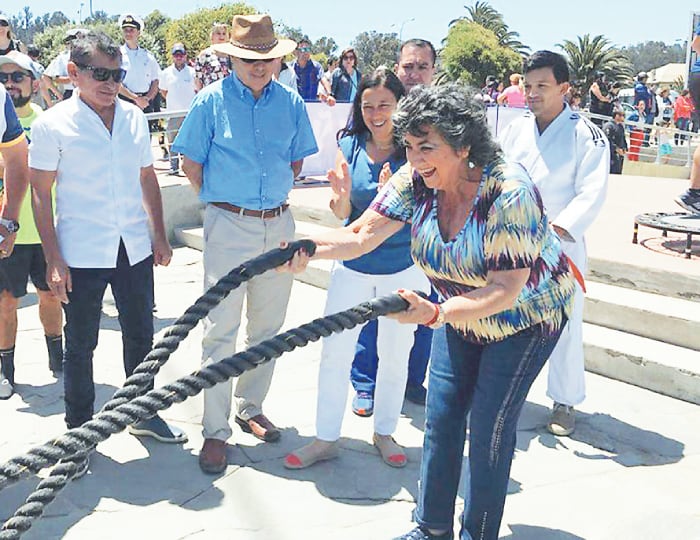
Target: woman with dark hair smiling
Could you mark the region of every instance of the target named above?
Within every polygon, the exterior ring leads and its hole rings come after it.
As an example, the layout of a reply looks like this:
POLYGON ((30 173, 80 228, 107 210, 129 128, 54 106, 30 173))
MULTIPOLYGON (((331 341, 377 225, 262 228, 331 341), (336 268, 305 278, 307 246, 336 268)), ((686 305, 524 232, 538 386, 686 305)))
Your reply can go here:
POLYGON ((352 102, 355 98, 362 76, 360 72, 357 68, 357 57, 354 48, 348 48, 342 51, 340 58, 340 65, 333 72, 331 76, 331 95, 335 98, 337 102, 352 102))
MULTIPOLYGON (((363 214, 375 197, 383 177, 387 178, 406 162, 404 151, 395 141, 391 116, 405 91, 397 76, 386 68, 380 67, 362 81, 353 104, 351 127, 340 130, 335 171, 328 172, 333 194, 329 205, 336 216, 350 224, 363 214)), ((410 229, 405 225, 396 235, 377 246, 373 252, 336 263, 332 271, 325 312, 334 313, 374 297, 391 293, 401 286, 428 291, 428 281, 410 258, 410 229)), ((336 457, 348 390, 348 380, 360 327, 324 339, 319 374, 316 427, 316 438, 310 443, 288 455, 285 460, 285 467, 293 469, 305 468, 318 461, 336 457)), ((386 465, 402 468, 407 462, 404 450, 391 438, 399 420, 408 371, 408 360, 416 324, 402 325, 393 320, 384 319, 379 322, 377 346, 379 358, 375 395, 373 442, 386 465)))
MULTIPOLYGON (((426 324, 438 331, 434 333, 426 408, 425 432, 416 518, 418 526, 398 540, 452 539, 454 512, 466 436, 467 418, 471 412, 469 455, 470 476, 460 534, 462 540, 497 540, 515 446, 517 422, 529 389, 555 345, 571 310, 574 281, 557 236, 548 222, 539 193, 522 166, 506 163, 487 126, 484 107, 473 99, 474 92, 458 84, 433 87, 416 87, 402 102, 393 118, 396 135, 404 141, 412 172, 395 174, 362 215, 349 226, 313 238, 318 247, 313 258, 352 259, 371 251, 410 222, 411 226, 411 254, 439 294, 439 303, 433 303, 407 288, 398 292, 409 302, 409 309, 392 317, 405 324, 426 324)), ((307 265, 309 256, 300 252, 283 269, 299 271, 307 265)))

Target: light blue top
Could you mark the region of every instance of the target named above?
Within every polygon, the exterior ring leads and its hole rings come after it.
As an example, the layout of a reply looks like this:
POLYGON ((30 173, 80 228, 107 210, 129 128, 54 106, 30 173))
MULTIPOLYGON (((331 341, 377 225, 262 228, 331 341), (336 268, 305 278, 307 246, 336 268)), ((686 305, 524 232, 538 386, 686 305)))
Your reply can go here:
POLYGON ((203 165, 203 182, 199 197, 204 202, 225 202, 249 209, 258 210, 278 207, 286 201, 294 180, 290 164, 319 151, 303 100, 296 92, 273 80, 264 89, 259 99, 255 100, 252 93, 234 74, 207 86, 197 94, 174 142, 171 151, 185 154, 188 158, 203 165))
MULTIPOLYGON (((369 206, 377 194, 379 174, 383 165, 386 161, 375 163, 371 161, 366 151, 366 135, 343 137, 339 142, 339 147, 349 165, 349 170, 352 180, 350 199, 351 205, 351 213, 347 221, 349 223, 357 219, 369 206)), ((342 262, 345 267, 361 273, 384 275, 396 273, 410 267, 413 263, 410 253, 410 226, 406 225, 403 229, 386 240, 374 250, 360 257, 342 262)), ((389 160, 392 173, 396 172, 406 161, 405 157, 393 155, 389 160)))

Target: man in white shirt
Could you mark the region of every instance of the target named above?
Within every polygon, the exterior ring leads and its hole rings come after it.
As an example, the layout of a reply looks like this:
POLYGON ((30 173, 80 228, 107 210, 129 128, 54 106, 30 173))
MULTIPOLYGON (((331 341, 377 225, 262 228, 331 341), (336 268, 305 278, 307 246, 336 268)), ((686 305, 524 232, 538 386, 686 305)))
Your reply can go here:
MULTIPOLYGON (((63 303, 66 320, 65 330, 64 385, 67 426, 72 429, 93 418, 95 396, 92 369, 93 353, 97 345, 103 296, 109 284, 117 307, 122 334, 125 373, 128 377, 151 349, 153 333, 153 265, 169 265, 172 252, 165 233, 160 192, 152 162, 150 139, 146 119, 138 108, 116 98, 124 76, 119 46, 103 33, 90 33, 74 42, 67 71, 77 90, 71 98, 48 110, 33 123, 29 158, 34 214, 47 262, 47 280, 52 291, 63 303), (52 219, 51 190, 56 183, 56 225, 52 219)), ((156 416, 130 427, 131 434, 151 436, 163 442, 184 442, 186 435, 156 416)))
POLYGON ((564 98, 569 88, 569 71, 565 57, 550 51, 537 51, 524 62, 525 93, 530 112, 511 122, 498 137, 507 159, 522 164, 540 191, 550 222, 562 240, 562 248, 569 258, 580 286, 577 287, 573 312, 549 360, 548 396, 554 401, 553 413, 547 427, 553 434, 561 436, 571 435, 575 428, 574 406, 582 402, 585 397, 583 342, 582 336, 584 291, 582 278, 586 270, 586 252, 584 234, 599 212, 605 199, 609 165, 609 151, 607 139, 601 130, 585 118, 570 109, 564 98))
MULTIPOLYGON (((175 43, 171 50, 173 63, 161 72, 159 82, 161 95, 166 99, 166 111, 187 111, 196 93, 195 80, 195 70, 187 64, 187 54, 183 43, 175 43)), ((182 116, 168 118, 166 132, 169 141, 173 141, 177 135, 184 119, 184 112, 182 116)), ((168 174, 175 175, 179 174, 180 163, 179 165, 180 154, 170 152, 170 170, 168 174)))

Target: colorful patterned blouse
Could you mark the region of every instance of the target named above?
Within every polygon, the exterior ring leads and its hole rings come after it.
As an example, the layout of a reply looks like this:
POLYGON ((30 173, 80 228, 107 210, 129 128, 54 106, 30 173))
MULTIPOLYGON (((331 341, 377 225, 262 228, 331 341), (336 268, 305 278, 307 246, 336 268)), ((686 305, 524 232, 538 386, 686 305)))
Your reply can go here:
POLYGON ((195 75, 196 79, 200 81, 203 87, 208 85, 229 75, 230 71, 230 61, 228 56, 218 56, 216 52, 211 48, 207 48, 199 54, 194 63, 195 75))
POLYGON ((405 166, 392 177, 388 187, 378 194, 371 206, 373 210, 391 219, 412 223, 411 253, 416 263, 425 273, 443 300, 486 286, 487 272, 525 268, 531 268, 530 276, 513 308, 482 319, 465 321, 451 325, 470 341, 483 344, 498 341, 539 323, 543 323, 546 333, 554 333, 561 325, 563 314, 570 315, 574 281, 556 235, 548 222, 539 193, 523 168, 513 164, 506 164, 500 157, 485 168, 472 209, 463 227, 452 240, 444 241, 439 230, 437 218, 437 191, 427 188, 417 171, 411 178, 410 167, 405 166))

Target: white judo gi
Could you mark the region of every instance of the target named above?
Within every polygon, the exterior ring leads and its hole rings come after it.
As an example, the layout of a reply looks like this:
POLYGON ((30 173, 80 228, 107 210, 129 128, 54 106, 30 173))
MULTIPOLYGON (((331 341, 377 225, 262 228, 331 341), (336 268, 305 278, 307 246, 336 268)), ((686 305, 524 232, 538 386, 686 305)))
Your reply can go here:
MULTIPOLYGON (((509 124, 499 135, 499 141, 507 159, 521 164, 527 171, 540 191, 550 222, 568 231, 575 241, 561 240, 564 251, 585 276, 587 264, 584 234, 599 212, 605 199, 609 167, 609 148, 607 139, 600 129, 564 104, 564 109, 542 133, 538 131, 534 114, 529 112, 509 124)), ((549 366, 547 395, 555 402, 573 406, 582 402, 585 397, 584 364, 582 335, 583 313, 583 290, 577 286, 572 315, 549 359, 549 366)))

